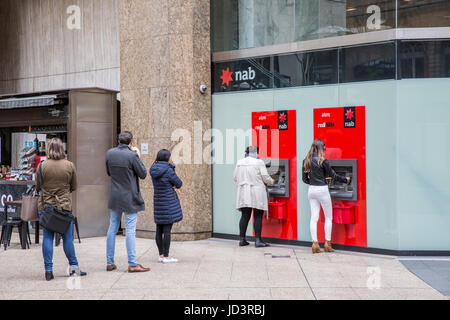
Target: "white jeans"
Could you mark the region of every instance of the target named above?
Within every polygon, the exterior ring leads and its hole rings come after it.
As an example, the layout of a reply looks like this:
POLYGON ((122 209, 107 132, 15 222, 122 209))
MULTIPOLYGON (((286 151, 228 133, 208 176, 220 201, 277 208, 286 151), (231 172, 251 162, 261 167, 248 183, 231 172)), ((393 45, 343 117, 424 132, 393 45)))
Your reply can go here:
POLYGON ((310 229, 311 235, 313 242, 317 242, 317 223, 319 218, 320 210, 321 205, 324 211, 325 219, 325 241, 331 241, 332 223, 332 204, 330 194, 327 185, 323 186, 314 186, 310 185, 308 192, 308 198, 310 203, 311 211, 310 229))

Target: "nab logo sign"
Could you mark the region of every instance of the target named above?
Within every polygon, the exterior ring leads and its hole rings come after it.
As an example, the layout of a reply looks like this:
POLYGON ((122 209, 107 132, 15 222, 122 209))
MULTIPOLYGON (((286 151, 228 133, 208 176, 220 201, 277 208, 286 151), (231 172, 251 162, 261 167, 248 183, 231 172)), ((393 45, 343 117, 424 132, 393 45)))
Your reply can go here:
POLYGON ((345 107, 344 110, 344 128, 355 128, 356 124, 356 122, 355 107, 345 107))
POLYGON ((229 86, 230 82, 237 81, 239 81, 254 80, 256 76, 256 71, 250 67, 246 70, 242 70, 233 72, 231 70, 230 72, 229 68, 225 69, 222 70, 222 74, 220 78, 222 81, 222 85, 224 85, 229 86), (233 73, 235 74, 235 78, 233 81, 233 73))
POLYGON ((288 130, 288 115, 287 111, 278 111, 278 129, 281 130, 288 130))

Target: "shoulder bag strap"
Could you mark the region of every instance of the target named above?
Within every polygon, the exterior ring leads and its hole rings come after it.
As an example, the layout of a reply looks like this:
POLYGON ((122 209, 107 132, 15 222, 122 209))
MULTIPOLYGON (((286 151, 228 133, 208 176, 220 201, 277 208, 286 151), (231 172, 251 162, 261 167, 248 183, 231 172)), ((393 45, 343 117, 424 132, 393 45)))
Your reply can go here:
POLYGON ((38 172, 39 170, 38 176, 40 184, 41 199, 42 209, 44 208, 44 200, 43 183, 42 167, 42 163, 40 163, 38 172))

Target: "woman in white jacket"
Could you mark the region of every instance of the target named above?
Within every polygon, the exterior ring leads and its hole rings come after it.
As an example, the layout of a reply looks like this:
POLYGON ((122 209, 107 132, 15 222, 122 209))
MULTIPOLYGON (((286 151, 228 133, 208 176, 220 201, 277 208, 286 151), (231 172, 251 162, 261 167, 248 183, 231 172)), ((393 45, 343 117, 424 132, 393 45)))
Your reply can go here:
POLYGON ((268 210, 268 198, 266 184, 273 184, 274 180, 270 176, 263 161, 258 158, 259 149, 255 146, 251 146, 246 148, 246 157, 238 161, 234 173, 234 180, 238 183, 237 198, 237 209, 241 211, 241 217, 239 226, 240 230, 240 246, 245 246, 249 244, 245 239, 247 227, 253 210, 254 219, 255 243, 255 247, 265 247, 270 245, 262 241, 261 237, 262 227, 262 220, 264 212, 268 210))

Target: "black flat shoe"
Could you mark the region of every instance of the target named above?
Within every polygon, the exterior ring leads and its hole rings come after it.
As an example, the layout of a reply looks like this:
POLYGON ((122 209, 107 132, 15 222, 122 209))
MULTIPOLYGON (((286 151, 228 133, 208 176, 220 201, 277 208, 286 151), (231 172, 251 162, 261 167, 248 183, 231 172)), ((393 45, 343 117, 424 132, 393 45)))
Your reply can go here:
POLYGON ((264 242, 260 239, 256 239, 255 242, 255 247, 267 247, 271 246, 269 244, 264 242))
POLYGON ((239 246, 246 246, 250 244, 244 239, 246 238, 241 238, 239 244, 239 246))
POLYGON ((48 271, 50 272, 45 272, 45 277, 46 281, 50 281, 50 280, 54 279, 54 277, 52 271, 48 271))

